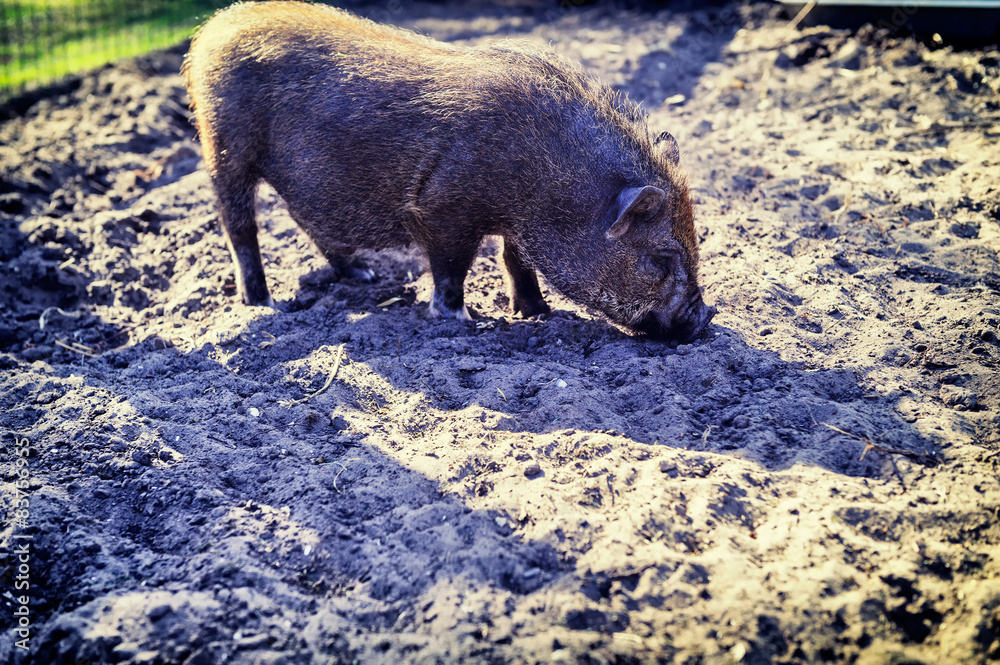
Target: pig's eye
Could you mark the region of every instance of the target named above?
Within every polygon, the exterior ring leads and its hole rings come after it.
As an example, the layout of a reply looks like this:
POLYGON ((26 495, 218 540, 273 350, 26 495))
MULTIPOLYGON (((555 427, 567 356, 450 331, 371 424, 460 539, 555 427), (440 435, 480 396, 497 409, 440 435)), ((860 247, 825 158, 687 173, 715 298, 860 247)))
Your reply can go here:
POLYGON ((653 255, 653 261, 658 268, 665 274, 672 274, 675 264, 676 257, 670 253, 665 253, 661 254, 657 254, 653 255))

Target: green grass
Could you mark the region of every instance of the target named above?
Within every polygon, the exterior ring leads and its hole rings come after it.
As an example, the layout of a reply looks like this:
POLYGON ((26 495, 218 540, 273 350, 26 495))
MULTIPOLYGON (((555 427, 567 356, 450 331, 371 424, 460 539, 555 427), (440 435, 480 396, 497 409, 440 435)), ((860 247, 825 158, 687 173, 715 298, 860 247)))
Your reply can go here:
POLYGON ((225 0, 0 0, 0 98, 8 97, 22 89, 43 85, 66 75, 91 69, 116 60, 171 46, 186 38, 219 7, 226 4, 225 0))

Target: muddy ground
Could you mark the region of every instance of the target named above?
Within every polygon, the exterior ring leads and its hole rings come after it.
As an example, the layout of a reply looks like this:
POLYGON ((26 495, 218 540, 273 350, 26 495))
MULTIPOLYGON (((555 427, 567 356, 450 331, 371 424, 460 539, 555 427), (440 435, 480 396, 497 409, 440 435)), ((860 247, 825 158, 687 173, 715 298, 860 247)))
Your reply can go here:
POLYGON ((547 42, 644 104, 654 129, 675 134, 695 193, 706 299, 720 310, 703 340, 680 346, 636 339, 545 288, 555 311, 542 321, 511 318, 495 245, 486 245, 466 284, 476 322, 430 320, 426 313, 431 284, 422 257, 408 248, 366 255, 381 276, 374 286, 338 280, 271 190, 260 191, 261 237, 268 280, 281 311, 241 306, 178 72, 183 48, 104 69, 0 124, 0 421, 4 445, 0 660, 18 663, 650 663, 985 663, 1000 660, 1000 380, 1000 148, 1000 53, 990 49, 958 51, 869 29, 788 28, 789 16, 767 3, 688 11, 473 6, 408 3, 362 7, 362 12, 455 43, 480 44, 511 36, 547 42))

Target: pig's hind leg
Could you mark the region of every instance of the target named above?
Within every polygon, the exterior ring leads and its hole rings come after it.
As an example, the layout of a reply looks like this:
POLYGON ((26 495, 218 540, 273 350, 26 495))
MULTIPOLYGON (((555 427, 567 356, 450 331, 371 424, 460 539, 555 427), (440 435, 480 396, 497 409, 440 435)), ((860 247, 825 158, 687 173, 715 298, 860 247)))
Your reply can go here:
POLYGON ((520 313, 526 318, 550 312, 550 308, 542 296, 535 270, 527 260, 515 242, 505 237, 503 257, 510 293, 510 307, 514 314, 520 313))
POLYGON ((223 226, 228 246, 236 267, 236 282, 243 302, 248 305, 274 306, 268 290, 257 238, 258 231, 255 218, 255 202, 256 180, 251 178, 241 178, 234 181, 218 174, 212 174, 212 180, 217 196, 223 226))

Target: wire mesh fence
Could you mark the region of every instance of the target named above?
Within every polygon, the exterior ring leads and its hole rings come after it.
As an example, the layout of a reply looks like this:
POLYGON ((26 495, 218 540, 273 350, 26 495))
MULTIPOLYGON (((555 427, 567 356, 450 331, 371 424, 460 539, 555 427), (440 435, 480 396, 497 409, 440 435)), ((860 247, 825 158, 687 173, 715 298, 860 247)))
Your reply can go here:
POLYGON ((183 40, 217 8, 226 4, 225 0, 0 0, 0 102, 24 91, 51 83, 68 74, 83 71, 123 58, 170 46, 183 40))

